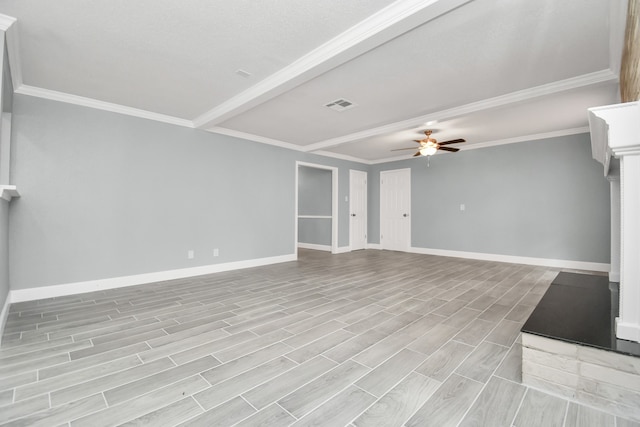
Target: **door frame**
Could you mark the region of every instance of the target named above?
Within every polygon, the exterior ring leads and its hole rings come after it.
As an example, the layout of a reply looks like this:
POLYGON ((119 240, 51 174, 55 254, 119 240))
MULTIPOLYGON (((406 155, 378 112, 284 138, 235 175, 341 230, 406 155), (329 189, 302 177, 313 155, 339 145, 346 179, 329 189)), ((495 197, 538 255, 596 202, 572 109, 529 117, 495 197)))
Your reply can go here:
MULTIPOLYGON (((411 199, 412 195, 411 190, 411 168, 402 168, 400 169, 385 170, 380 172, 380 192, 379 197, 380 205, 379 210, 380 216, 380 220, 379 235, 382 235, 383 228, 382 230, 383 219, 382 215, 383 211, 382 202, 383 204, 382 195, 382 180, 384 176, 383 174, 393 172, 407 172, 409 180, 408 181, 408 214, 409 218, 407 230, 408 236, 407 235, 408 241, 406 247, 403 251, 407 252, 410 251, 412 245, 411 236, 412 213, 411 210, 411 199)), ((380 248, 385 250, 384 245, 383 240, 384 239, 380 238, 380 248)))
POLYGON ((294 238, 294 246, 296 259, 297 259, 298 247, 298 203, 299 181, 299 167, 307 167, 326 170, 330 170, 332 179, 331 198, 332 209, 331 222, 331 253, 334 254, 338 253, 338 168, 324 165, 299 161, 296 161, 295 168, 295 198, 294 221, 295 225, 294 238))
MULTIPOLYGON (((353 211, 352 206, 353 197, 352 191, 352 187, 353 181, 352 177, 357 174, 364 174, 365 183, 364 194, 364 218, 365 240, 365 244, 363 249, 367 249, 368 243, 368 172, 359 170, 349 169, 349 214, 351 215, 353 211)), ((353 239, 351 224, 351 219, 349 219, 349 250, 352 251, 353 250, 352 237, 353 239)))

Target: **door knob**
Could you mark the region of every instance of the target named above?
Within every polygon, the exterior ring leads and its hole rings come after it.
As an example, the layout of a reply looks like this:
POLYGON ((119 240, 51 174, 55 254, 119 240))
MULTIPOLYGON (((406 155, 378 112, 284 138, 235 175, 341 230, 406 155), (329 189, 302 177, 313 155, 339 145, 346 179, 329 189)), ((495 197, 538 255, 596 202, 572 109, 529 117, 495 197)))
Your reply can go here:
POLYGON ((351 216, 354 217, 357 215, 353 213, 352 212, 351 216))
POLYGON ((406 214, 403 214, 403 217, 408 217, 408 214, 404 213, 406 214))

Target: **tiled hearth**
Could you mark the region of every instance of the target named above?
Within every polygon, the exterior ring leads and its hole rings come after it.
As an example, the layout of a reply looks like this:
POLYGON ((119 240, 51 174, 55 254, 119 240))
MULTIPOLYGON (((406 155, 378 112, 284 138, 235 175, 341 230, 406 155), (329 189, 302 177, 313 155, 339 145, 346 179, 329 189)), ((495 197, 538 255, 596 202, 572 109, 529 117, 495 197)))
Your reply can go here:
POLYGON ((553 393, 620 416, 640 421, 640 344, 628 341, 616 339, 614 328, 617 311, 617 285, 609 283, 607 277, 563 272, 558 275, 522 329, 523 361, 522 365, 523 383, 529 386, 553 393))

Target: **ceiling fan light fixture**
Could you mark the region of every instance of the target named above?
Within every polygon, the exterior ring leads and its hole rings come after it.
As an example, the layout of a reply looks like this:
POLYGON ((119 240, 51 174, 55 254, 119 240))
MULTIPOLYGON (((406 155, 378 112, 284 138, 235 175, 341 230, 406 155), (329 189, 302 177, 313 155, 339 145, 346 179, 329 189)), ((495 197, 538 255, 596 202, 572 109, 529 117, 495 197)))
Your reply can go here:
MULTIPOLYGON (((424 131, 426 138, 420 139, 414 139, 413 141, 419 144, 418 151, 412 157, 424 156, 428 157, 435 154, 438 150, 442 150, 450 152, 458 152, 459 148, 446 147, 450 144, 456 144, 466 142, 464 139, 457 139, 441 142, 440 143, 435 139, 431 137, 432 130, 428 130, 424 131)), ((414 150, 416 148, 408 147, 406 148, 394 149, 390 151, 414 150)))
POLYGON ((423 147, 419 150, 421 155, 425 156, 429 156, 435 154, 437 150, 438 149, 434 146, 427 146, 423 147))

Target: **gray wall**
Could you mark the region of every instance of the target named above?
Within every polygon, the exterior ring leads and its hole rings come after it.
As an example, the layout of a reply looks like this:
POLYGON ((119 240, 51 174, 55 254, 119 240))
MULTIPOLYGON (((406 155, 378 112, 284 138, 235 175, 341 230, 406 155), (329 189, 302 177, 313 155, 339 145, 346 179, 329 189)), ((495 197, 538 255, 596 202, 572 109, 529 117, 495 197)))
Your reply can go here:
MULTIPOLYGON (((332 173, 330 170, 301 166, 299 167, 298 188, 298 215, 326 216, 331 216, 332 212, 332 173)), ((331 245, 331 219, 319 218, 298 218, 298 242, 322 245, 331 245)))
POLYGON ((370 193, 369 242, 379 243, 379 171, 411 167, 412 203, 412 243, 413 247, 605 263, 609 263, 609 185, 602 173, 602 168, 591 156, 589 134, 582 134, 433 156, 428 169, 424 158, 379 165, 372 167, 370 193), (466 204, 465 212, 460 211, 460 204, 466 204))
POLYGON ((298 203, 299 215, 316 215, 331 216, 332 174, 330 170, 301 166, 299 168, 298 203))
POLYGON ((320 219, 316 218, 312 219, 308 218, 298 218, 298 242, 312 244, 330 246, 331 244, 331 236, 332 228, 331 219, 320 219))
MULTIPOLYGON (((15 95, 13 118, 14 160, 12 171, 22 197, 13 201, 10 215, 11 287, 18 289, 114 277, 290 254, 294 254, 295 188, 295 161, 299 160, 339 167, 340 197, 348 195, 348 168, 366 167, 355 163, 306 154, 220 135, 32 97, 15 95), (187 259, 188 249, 196 251, 194 260, 187 259), (213 248, 220 248, 220 257, 213 258, 213 248)), ((339 206, 341 245, 348 245, 348 202, 339 206)))
POLYGON ((379 170, 412 167, 413 246, 419 247, 598 262, 609 262, 609 215, 608 184, 590 154, 588 134, 435 156, 428 170, 423 159, 370 166, 280 148, 196 130, 16 94, 13 115, 13 180, 23 196, 12 201, 9 216, 10 281, 12 290, 290 254, 294 253, 295 199, 295 160, 337 167, 339 171, 339 246, 349 245, 348 215, 349 169, 369 171, 369 241, 376 244, 379 233, 379 170), (186 259, 189 249, 195 250, 195 260, 186 259), (460 202, 468 206, 464 214, 458 210, 460 202), (213 248, 220 248, 220 257, 213 258, 213 248), (427 226, 431 218, 437 219, 437 225, 427 226))

